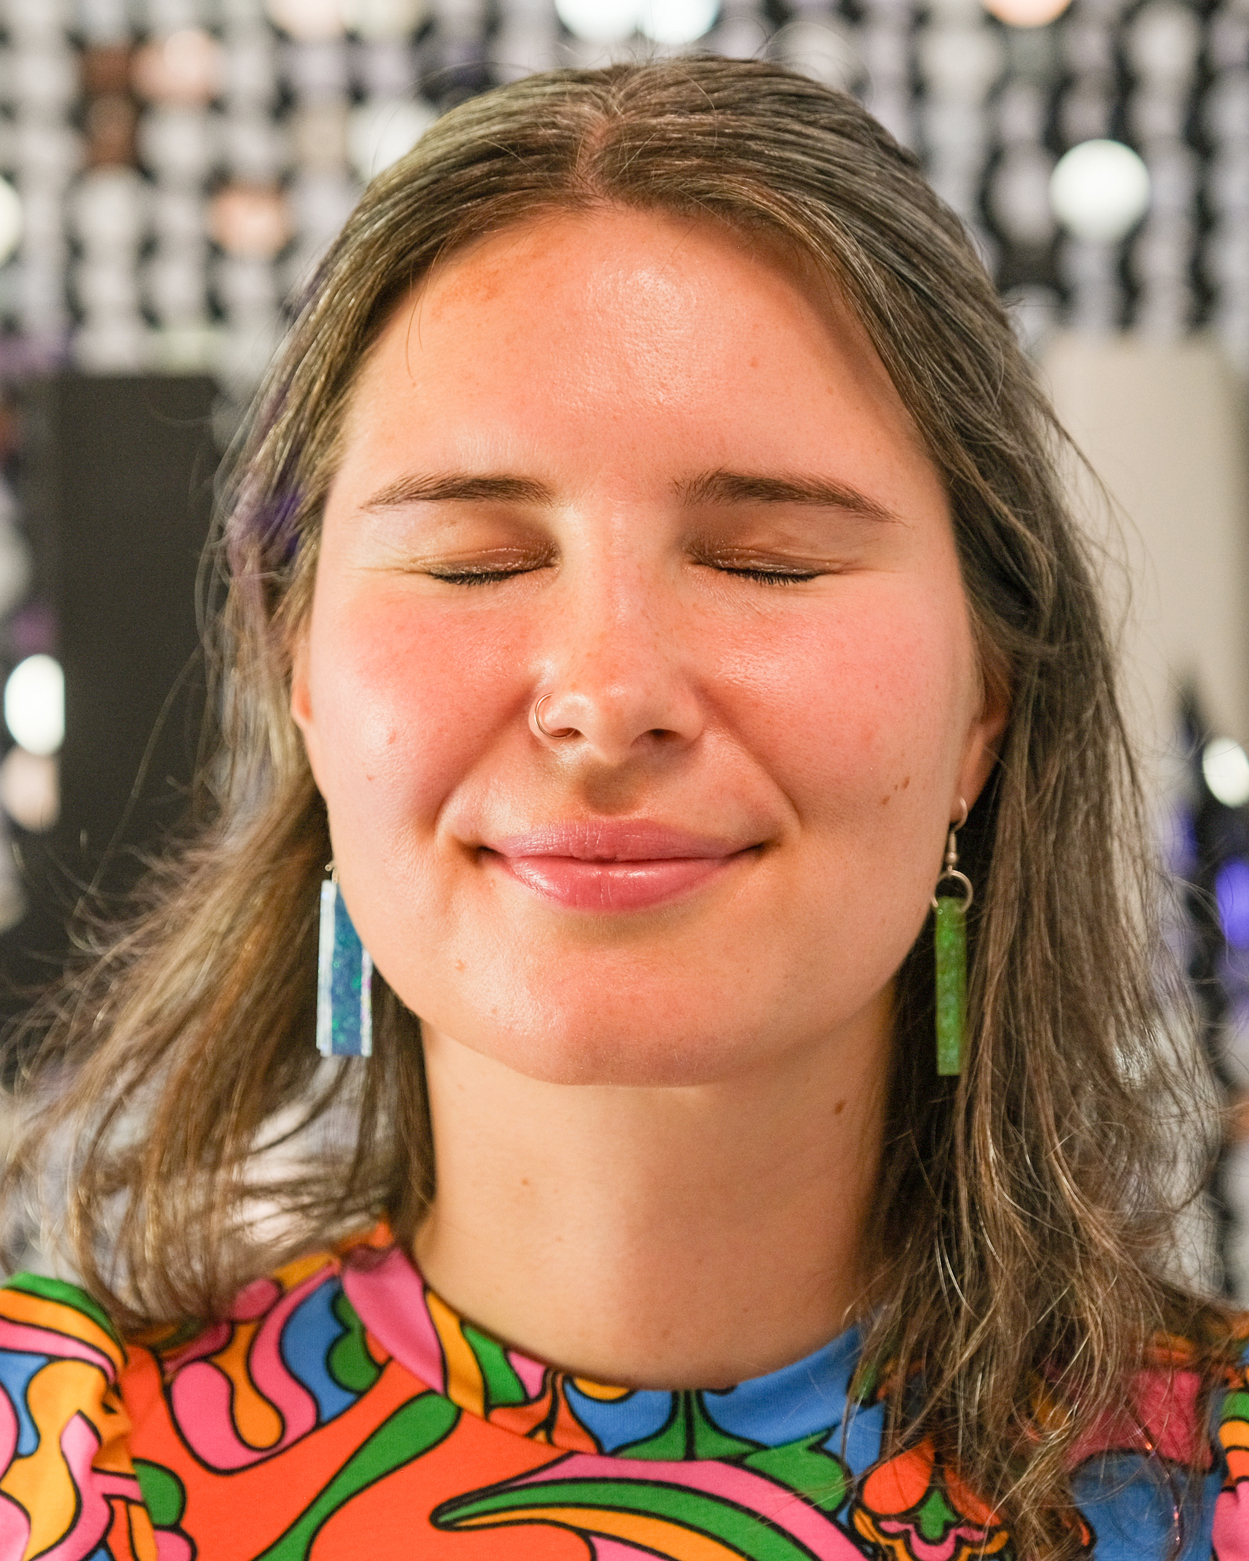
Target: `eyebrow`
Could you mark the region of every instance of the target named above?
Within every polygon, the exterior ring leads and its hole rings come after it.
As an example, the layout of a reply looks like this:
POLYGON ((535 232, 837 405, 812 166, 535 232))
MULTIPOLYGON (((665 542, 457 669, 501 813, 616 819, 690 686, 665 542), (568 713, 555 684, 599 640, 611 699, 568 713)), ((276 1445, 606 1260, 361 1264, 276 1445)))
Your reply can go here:
POLYGON ((828 479, 790 476, 770 476, 740 473, 718 469, 678 484, 679 495, 688 504, 730 504, 753 503, 800 505, 836 508, 874 520, 893 521, 898 518, 892 511, 851 486, 828 479))
MULTIPOLYGON (((835 508, 873 520, 892 521, 898 519, 892 511, 851 486, 828 479, 792 476, 772 476, 717 469, 673 484, 677 496, 685 505, 780 504, 835 508)), ((367 510, 384 510, 420 502, 491 502, 546 506, 554 505, 557 497, 551 488, 538 480, 506 474, 478 474, 463 472, 408 474, 378 491, 362 506, 367 510)))
POLYGON ((390 484, 371 497, 363 507, 368 510, 383 510, 418 502, 486 501, 550 506, 556 501, 551 489, 539 481, 515 476, 450 472, 444 473, 407 475, 390 484))

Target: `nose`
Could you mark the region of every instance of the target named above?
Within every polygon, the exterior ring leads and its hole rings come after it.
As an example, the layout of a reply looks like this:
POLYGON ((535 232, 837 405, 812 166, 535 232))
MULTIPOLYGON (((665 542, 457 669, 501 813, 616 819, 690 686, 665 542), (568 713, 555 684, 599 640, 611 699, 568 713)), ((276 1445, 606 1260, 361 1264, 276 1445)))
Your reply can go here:
POLYGON ((693 676, 689 647, 690 631, 671 588, 658 579, 625 579, 615 575, 550 615, 545 651, 529 715, 529 726, 537 740, 552 749, 614 765, 661 751, 679 749, 694 741, 703 728, 704 715, 693 676))

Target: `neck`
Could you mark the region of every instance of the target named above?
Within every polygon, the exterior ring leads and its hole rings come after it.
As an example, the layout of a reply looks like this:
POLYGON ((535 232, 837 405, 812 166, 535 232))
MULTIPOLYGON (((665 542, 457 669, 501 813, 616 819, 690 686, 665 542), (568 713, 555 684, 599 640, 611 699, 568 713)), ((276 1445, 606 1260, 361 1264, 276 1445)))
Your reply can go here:
POLYGON ((534 1080, 427 1027, 426 1061, 437 1162, 437 1194, 416 1242, 416 1259, 432 1287, 463 1316, 521 1351, 596 1380, 634 1387, 725 1387, 797 1360, 838 1334, 852 1319, 865 1296, 864 1235, 880 1164, 890 996, 887 992, 856 1028, 737 1078, 683 1087, 568 1085, 534 1080))

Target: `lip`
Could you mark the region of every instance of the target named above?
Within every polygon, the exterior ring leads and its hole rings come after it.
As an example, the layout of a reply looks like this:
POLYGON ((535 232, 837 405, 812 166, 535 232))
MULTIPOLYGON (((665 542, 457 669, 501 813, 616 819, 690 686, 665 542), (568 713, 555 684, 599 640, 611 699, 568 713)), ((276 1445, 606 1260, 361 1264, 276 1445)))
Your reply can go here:
POLYGON ((670 901, 723 875, 761 843, 712 837, 646 820, 581 820, 556 823, 488 843, 485 849, 510 876, 541 896, 572 910, 610 912, 645 909, 670 901))

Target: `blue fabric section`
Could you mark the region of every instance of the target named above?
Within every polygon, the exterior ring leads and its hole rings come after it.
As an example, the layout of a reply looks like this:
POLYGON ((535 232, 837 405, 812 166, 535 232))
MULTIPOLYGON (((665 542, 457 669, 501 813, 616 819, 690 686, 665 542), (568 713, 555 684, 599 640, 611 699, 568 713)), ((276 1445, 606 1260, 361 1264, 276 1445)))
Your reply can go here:
POLYGON ((356 1401, 356 1396, 332 1379, 328 1367, 328 1355, 333 1346, 346 1331, 330 1308, 342 1288, 336 1279, 320 1285, 306 1297, 289 1317, 281 1333, 279 1345, 283 1361, 293 1376, 305 1386, 317 1401, 319 1420, 323 1423, 337 1416, 356 1401))
MULTIPOLYGON (((849 1386, 860 1359, 861 1337, 853 1328, 803 1360, 722 1392, 706 1391, 700 1395, 709 1418, 728 1434, 766 1447, 778 1447, 823 1432, 827 1434, 821 1446, 837 1456, 845 1456, 853 1468, 866 1468, 879 1458, 885 1415, 883 1404, 856 1405, 846 1423, 844 1455, 842 1441, 849 1386)), ((606 1401, 590 1398, 569 1381, 566 1392, 574 1411, 608 1453, 654 1436, 672 1415, 672 1394, 665 1391, 637 1391, 624 1398, 606 1401)))
POLYGON ((1200 1500, 1182 1508, 1182 1550, 1173 1552, 1176 1502, 1184 1495, 1185 1470, 1174 1469, 1174 1491, 1167 1485, 1165 1466, 1153 1465, 1140 1456, 1119 1453, 1091 1458, 1077 1472, 1072 1483, 1077 1506, 1095 1534, 1097 1561, 1171 1561, 1210 1561, 1214 1508, 1222 1478, 1217 1470, 1201 1483, 1200 1500))
POLYGON ((18 1437, 15 1456, 24 1457, 34 1452, 38 1446, 39 1436, 27 1404, 26 1395, 30 1381, 37 1372, 55 1357, 43 1354, 0 1351, 0 1386, 13 1404, 18 1422, 18 1437))
POLYGON ((774 1448, 831 1428, 840 1433, 851 1379, 859 1361, 861 1342, 858 1330, 852 1328, 806 1358, 766 1375, 750 1379, 725 1392, 704 1392, 703 1399, 708 1415, 724 1432, 774 1448))
POLYGON ((821 1445, 828 1452, 844 1459, 852 1470, 863 1471, 878 1461, 880 1457, 886 1416, 885 1406, 880 1403, 852 1406, 848 1409, 843 1438, 843 1426, 832 1429, 821 1445))
POLYGON ((660 1430, 671 1415, 673 1396, 670 1391, 638 1390, 621 1399, 606 1401, 588 1397, 569 1380, 566 1387, 567 1398, 577 1418, 594 1434, 607 1454, 632 1443, 645 1440, 660 1430))

